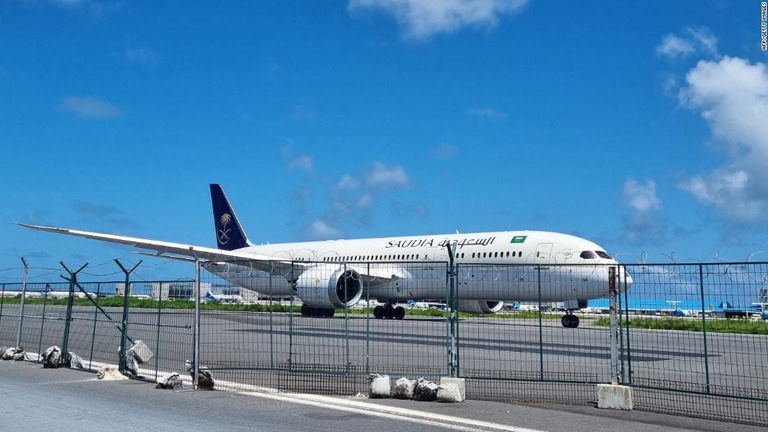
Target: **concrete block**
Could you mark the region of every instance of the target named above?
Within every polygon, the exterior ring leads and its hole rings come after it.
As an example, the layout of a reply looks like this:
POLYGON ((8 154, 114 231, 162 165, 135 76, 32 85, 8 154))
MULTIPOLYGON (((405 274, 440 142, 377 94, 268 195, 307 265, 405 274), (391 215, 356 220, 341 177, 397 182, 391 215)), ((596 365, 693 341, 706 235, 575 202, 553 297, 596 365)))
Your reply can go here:
POLYGON ((631 387, 611 384, 598 384, 598 408, 607 409, 632 410, 633 406, 632 391, 631 387))
POLYGON ((140 340, 138 340, 128 349, 134 352, 134 357, 138 363, 147 363, 152 358, 153 354, 151 350, 140 340))
POLYGON ((463 397, 460 392, 459 385, 454 383, 447 383, 445 384, 439 384, 437 392, 437 401, 442 402, 452 403, 463 402, 463 397))
POLYGON ((462 401, 466 400, 466 390, 465 379, 463 378, 445 377, 441 377, 440 382, 441 385, 448 384, 456 384, 458 387, 461 400, 462 401))

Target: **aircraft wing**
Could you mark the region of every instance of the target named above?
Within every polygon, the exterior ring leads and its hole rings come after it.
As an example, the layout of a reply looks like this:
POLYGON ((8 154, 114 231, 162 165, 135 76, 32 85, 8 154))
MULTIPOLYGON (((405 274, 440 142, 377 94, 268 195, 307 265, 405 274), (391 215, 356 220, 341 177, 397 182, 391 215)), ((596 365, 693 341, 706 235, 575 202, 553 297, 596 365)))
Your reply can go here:
POLYGON ((285 273, 298 267, 303 269, 306 265, 289 261, 277 261, 267 256, 244 252, 220 250, 220 249, 140 238, 69 229, 36 225, 17 223, 17 225, 31 229, 85 238, 107 242, 117 243, 154 251, 152 254, 142 253, 144 255, 188 261, 196 258, 205 261, 222 261, 227 262, 246 261, 256 270, 285 273))
MULTIPOLYGON (((17 225, 31 229, 126 245, 153 251, 154 253, 137 252, 143 255, 183 261, 193 261, 197 259, 211 263, 225 262, 242 264, 246 264, 253 269, 286 276, 295 270, 301 272, 319 264, 298 262, 287 260, 276 260, 272 257, 235 250, 230 251, 214 248, 140 238, 54 227, 17 223, 17 225)), ((348 264, 348 268, 353 268, 360 274, 367 286, 373 287, 385 284, 398 279, 406 279, 411 277, 410 273, 399 267, 388 266, 384 267, 348 264)))

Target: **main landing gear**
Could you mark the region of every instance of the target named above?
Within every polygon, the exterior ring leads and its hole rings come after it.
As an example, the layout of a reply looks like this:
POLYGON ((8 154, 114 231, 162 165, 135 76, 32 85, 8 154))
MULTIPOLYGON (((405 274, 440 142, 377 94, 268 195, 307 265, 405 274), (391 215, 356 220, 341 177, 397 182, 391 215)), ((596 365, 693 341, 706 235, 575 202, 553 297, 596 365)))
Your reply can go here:
POLYGON ((301 305, 301 315, 308 317, 318 317, 329 318, 333 317, 335 313, 335 309, 329 309, 313 307, 305 305, 301 305))
POLYGON ((387 304, 383 306, 376 306, 374 309, 374 317, 377 319, 393 319, 402 320, 405 315, 405 309, 401 306, 394 307, 392 304, 387 304))
POLYGON ((579 325, 579 317, 575 315, 568 309, 565 314, 561 319, 562 326, 566 328, 577 328, 579 325))

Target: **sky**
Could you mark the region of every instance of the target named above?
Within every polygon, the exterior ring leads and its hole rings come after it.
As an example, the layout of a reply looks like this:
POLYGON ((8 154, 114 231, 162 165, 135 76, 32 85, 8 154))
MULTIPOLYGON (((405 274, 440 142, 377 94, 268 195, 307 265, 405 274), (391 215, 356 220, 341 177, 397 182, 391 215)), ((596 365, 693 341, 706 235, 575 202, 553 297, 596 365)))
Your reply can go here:
MULTIPOLYGON (((2 197, 0 208, 0 283, 22 280, 22 256, 29 264, 31 281, 58 280, 64 264, 90 277, 123 278, 114 258, 130 266, 140 259, 131 248, 22 229, 15 222, 49 225, 215 247, 208 183, 221 183, 253 243, 527 229, 563 232, 591 239, 624 263, 768 261, 768 54, 761 48, 761 6, 759 1, 558 2, 538 0, 327 0, 200 2, 131 2, 123 0, 0 0, 0 133, 2 197)), ((192 277, 192 266, 145 257, 134 275, 147 280, 192 277)))

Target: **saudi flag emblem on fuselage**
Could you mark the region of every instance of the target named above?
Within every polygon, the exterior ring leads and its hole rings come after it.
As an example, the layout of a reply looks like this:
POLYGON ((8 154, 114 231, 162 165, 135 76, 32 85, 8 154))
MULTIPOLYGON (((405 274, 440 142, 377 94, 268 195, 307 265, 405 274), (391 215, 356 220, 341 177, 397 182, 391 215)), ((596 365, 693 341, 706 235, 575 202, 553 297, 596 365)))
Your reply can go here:
POLYGON ((511 239, 511 243, 524 243, 527 238, 527 236, 515 236, 511 239))

